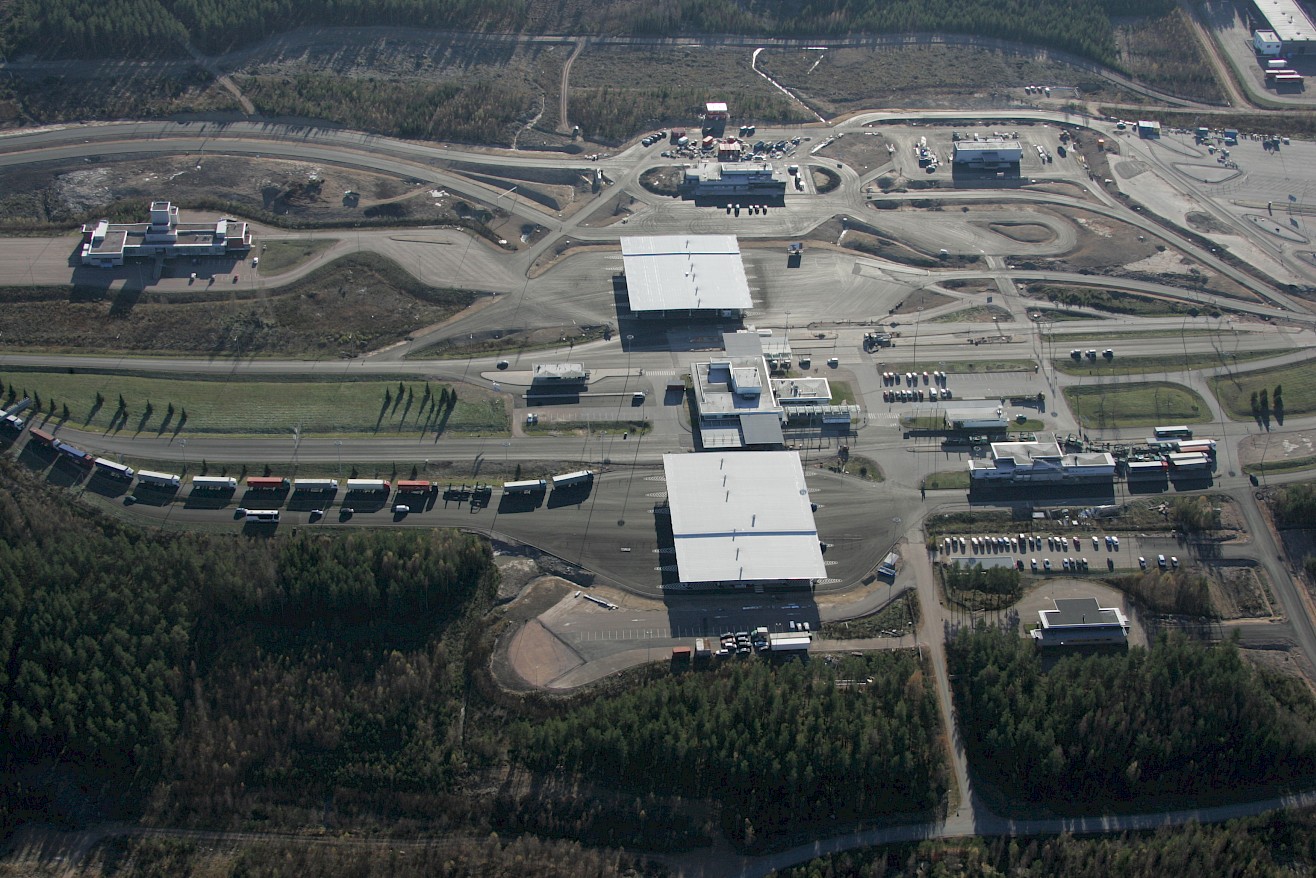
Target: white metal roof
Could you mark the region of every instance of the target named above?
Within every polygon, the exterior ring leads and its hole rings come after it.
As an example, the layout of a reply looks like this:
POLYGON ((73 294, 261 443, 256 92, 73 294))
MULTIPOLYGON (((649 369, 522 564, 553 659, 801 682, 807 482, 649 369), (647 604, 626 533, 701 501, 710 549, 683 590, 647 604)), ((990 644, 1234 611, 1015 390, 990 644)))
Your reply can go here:
POLYGON ((666 454, 663 459, 680 580, 686 582, 822 579, 826 572, 800 459, 797 452, 707 452, 699 454, 666 454))
POLYGON ((1308 42, 1316 39, 1316 26, 1311 19, 1296 0, 1255 0, 1255 4, 1279 39, 1284 43, 1299 42, 1308 42))
POLYGON ((753 305, 737 239, 730 235, 623 236, 621 243, 630 307, 634 311, 729 309, 749 310, 753 305))

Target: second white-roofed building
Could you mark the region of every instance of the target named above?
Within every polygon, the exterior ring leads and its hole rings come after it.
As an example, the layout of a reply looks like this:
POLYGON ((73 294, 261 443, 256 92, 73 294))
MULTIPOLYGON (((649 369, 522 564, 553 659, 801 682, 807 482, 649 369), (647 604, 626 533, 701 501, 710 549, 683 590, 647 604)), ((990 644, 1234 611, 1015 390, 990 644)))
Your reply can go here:
POLYGON ((740 318, 754 306, 737 239, 730 235, 668 235, 664 236, 631 236, 620 239, 629 308, 637 318, 740 318))
POLYGON ((799 453, 782 451, 750 453, 665 454, 663 460, 679 581, 690 585, 742 587, 756 585, 809 586, 826 577, 826 568, 799 453))
POLYGON ((1052 435, 1038 434, 1034 441, 991 442, 991 456, 983 460, 971 459, 968 464, 971 480, 974 484, 1011 485, 1113 481, 1117 465, 1112 455, 1106 452, 1064 453, 1052 435))

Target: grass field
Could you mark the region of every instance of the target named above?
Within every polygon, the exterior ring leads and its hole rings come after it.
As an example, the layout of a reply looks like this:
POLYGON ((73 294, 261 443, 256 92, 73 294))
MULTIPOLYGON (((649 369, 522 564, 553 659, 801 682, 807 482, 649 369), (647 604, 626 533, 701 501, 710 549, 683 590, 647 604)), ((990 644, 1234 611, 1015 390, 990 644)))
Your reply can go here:
POLYGON ((1187 329, 1181 330, 1164 329, 1138 330, 1124 332, 1103 332, 1099 331, 1085 332, 1042 332, 1042 339, 1058 345, 1076 342, 1106 342, 1111 344, 1127 339, 1156 337, 1160 338, 1175 339, 1190 337, 1216 336, 1222 339, 1232 338, 1232 333, 1211 329, 1187 329))
POLYGON ((978 374, 1000 372, 1034 372, 1036 367, 1035 361, 1023 359, 968 361, 936 361, 930 358, 917 363, 905 362, 879 362, 878 367, 880 371, 894 371, 902 373, 910 371, 930 371, 938 369, 950 375, 957 374, 978 374))
POLYGON ((1203 423, 1210 420, 1210 412, 1204 400, 1195 391, 1181 385, 1165 382, 1142 382, 1121 385, 1066 387, 1063 391, 1066 400, 1081 425, 1088 428, 1102 429, 1182 423, 1186 424, 1203 423))
POLYGON ((438 323, 470 305, 479 295, 470 291, 436 288, 422 284, 391 260, 362 252, 319 267, 275 292, 247 295, 221 289, 194 289, 184 293, 156 295, 148 292, 126 303, 107 291, 84 295, 71 288, 46 287, 44 295, 5 295, 6 306, 0 309, 0 336, 8 350, 91 353, 104 352, 132 354, 194 354, 210 356, 284 356, 317 359, 357 355, 401 339, 416 328, 438 323))
POLYGON ((1161 298, 1119 291, 1069 286, 1055 286, 1040 284, 1031 284, 1028 289, 1028 297, 1046 301, 1054 305, 1074 307, 1085 307, 1104 312, 1136 316, 1173 316, 1188 315, 1195 316, 1200 313, 1208 313, 1218 317, 1218 310, 1211 306, 1190 305, 1161 298))
POLYGON ((1252 463, 1244 465, 1242 469, 1246 473, 1258 475, 1293 472, 1316 468, 1316 456, 1304 456, 1302 457, 1252 463))
POLYGON ((401 395, 398 381, 309 381, 183 380, 113 374, 50 372, 7 372, 0 379, 21 397, 38 395, 46 412, 52 399, 56 409, 48 424, 118 433, 161 435, 240 434, 288 434, 299 427, 302 435, 389 434, 443 431, 473 434, 506 434, 510 424, 502 398, 463 387, 450 414, 436 405, 444 385, 404 380, 401 395), (120 412, 120 395, 126 405, 120 412))
POLYGON ((1299 362, 1211 379, 1212 391, 1228 415, 1235 420, 1252 420, 1251 394, 1264 390, 1270 395, 1278 384, 1283 388, 1284 417, 1302 416, 1316 411, 1316 359, 1299 362))
POLYGON ((315 239, 277 240, 264 243, 259 254, 260 261, 259 270, 262 275, 269 276, 284 273, 300 265, 332 246, 337 240, 320 238, 315 239))
POLYGON ((652 424, 649 420, 615 420, 611 421, 543 421, 530 425, 525 425, 524 430, 527 435, 555 436, 568 435, 584 435, 586 431, 595 434, 617 435, 628 434, 639 436, 651 432, 652 424))
POLYGON ((923 479, 921 487, 926 490, 968 490, 970 483, 970 475, 966 468, 961 470, 943 471, 931 473, 923 479))
POLYGON ((1280 356, 1293 350, 1285 348, 1271 351, 1243 351, 1228 353, 1205 352, 1123 357, 1116 356, 1111 362, 1101 358, 1094 362, 1086 359, 1079 361, 1072 358, 1058 358, 1052 361, 1057 370, 1070 375, 1125 375, 1164 371, 1180 371, 1231 366, 1237 363, 1280 356))

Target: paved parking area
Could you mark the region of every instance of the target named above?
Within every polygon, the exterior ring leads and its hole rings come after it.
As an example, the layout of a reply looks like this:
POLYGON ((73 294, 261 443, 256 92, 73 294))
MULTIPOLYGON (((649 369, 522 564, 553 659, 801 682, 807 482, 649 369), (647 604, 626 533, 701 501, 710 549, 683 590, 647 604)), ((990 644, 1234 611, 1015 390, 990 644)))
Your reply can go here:
POLYGON ((937 547, 937 558, 945 563, 980 564, 987 566, 1018 566, 1021 561, 1025 572, 1064 574, 1077 562, 1077 572, 1108 572, 1112 570, 1139 569, 1139 557, 1145 558, 1149 567, 1156 567, 1158 554, 1165 553, 1168 565, 1171 554, 1159 546, 1166 541, 1154 538, 1152 548, 1143 547, 1144 537, 1130 534, 1106 534, 1074 527, 1063 532, 979 535, 975 546, 974 536, 954 536, 942 538, 937 547))

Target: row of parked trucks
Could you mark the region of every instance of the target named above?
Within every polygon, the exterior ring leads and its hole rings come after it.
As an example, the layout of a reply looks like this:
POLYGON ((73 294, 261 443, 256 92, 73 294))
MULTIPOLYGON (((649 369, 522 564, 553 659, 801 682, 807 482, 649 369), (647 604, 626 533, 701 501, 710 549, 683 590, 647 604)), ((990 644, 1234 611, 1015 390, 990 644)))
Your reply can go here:
MULTIPOLYGON (((292 491, 296 493, 336 493, 341 485, 349 495, 388 494, 396 488, 398 494, 429 494, 436 490, 435 483, 425 480, 400 480, 395 483, 380 479, 352 479, 314 478, 294 479, 278 476, 252 476, 244 479, 247 491, 292 491)), ((79 467, 129 481, 135 479, 142 485, 164 489, 179 489, 183 479, 179 474, 136 469, 107 458, 97 457, 60 439, 50 432, 34 427, 29 430, 30 442, 49 449, 79 467)), ((595 475, 592 470, 580 470, 552 476, 547 479, 512 481, 504 483, 504 492, 508 494, 530 494, 553 490, 591 485, 595 475)), ((192 477, 191 486, 193 492, 235 492, 239 486, 239 480, 231 476, 203 476, 192 477)), ((0 425, 15 432, 22 432, 24 420, 12 411, 3 415, 0 425)), ((254 510, 252 514, 267 512, 254 510)))

